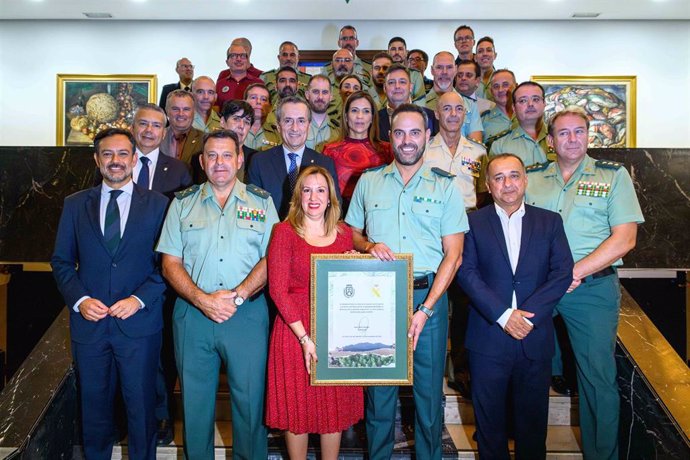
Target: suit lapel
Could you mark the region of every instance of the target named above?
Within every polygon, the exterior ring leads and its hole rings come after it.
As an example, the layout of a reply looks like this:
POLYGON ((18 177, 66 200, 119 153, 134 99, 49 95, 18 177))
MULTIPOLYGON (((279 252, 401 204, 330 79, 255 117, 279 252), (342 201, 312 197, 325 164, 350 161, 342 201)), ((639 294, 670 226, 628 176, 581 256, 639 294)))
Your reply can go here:
POLYGON ((498 247, 499 247, 509 267, 511 266, 507 248, 505 235, 504 235, 500 219, 496 213, 495 209, 489 212, 489 222, 492 229, 497 240, 498 247))
POLYGON ((158 159, 154 173, 153 181, 151 189, 156 191, 163 190, 163 184, 164 184, 168 169, 168 160, 166 155, 159 151, 158 159))
POLYGON ((126 225, 116 252, 115 256, 119 254, 128 243, 131 238, 131 234, 137 230, 133 228, 138 220, 136 216, 143 212, 145 197, 143 191, 135 184, 133 189, 129 212, 126 225))
POLYGON ((106 245, 100 223, 100 214, 101 186, 99 186, 92 188, 89 194, 89 198, 86 204, 86 208, 90 224, 98 241, 99 241, 105 251, 109 254, 109 250, 106 245))
POLYGON ((317 164, 316 161, 316 156, 315 154, 316 152, 308 148, 305 148, 302 160, 300 166, 300 170, 312 165, 317 164))
POLYGON ((522 230, 520 248, 518 263, 516 267, 516 274, 518 270, 519 270, 523 260, 526 257, 532 234, 533 226, 532 214, 527 206, 525 206, 525 213, 522 219, 522 230))

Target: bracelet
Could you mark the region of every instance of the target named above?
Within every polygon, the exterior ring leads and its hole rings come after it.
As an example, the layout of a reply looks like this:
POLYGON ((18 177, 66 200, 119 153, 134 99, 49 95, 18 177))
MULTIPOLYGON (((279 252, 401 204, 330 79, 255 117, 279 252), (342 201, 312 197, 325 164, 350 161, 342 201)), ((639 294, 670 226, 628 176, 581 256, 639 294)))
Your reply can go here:
POLYGON ((304 345, 305 343, 312 342, 312 341, 308 334, 305 333, 299 340, 300 345, 304 345))

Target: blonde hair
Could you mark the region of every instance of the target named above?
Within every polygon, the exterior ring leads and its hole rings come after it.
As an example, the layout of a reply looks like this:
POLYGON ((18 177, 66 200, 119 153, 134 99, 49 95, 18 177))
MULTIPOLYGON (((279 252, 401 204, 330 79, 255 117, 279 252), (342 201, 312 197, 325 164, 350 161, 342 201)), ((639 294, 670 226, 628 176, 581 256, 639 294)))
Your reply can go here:
POLYGON ((331 175, 328 170, 320 166, 312 165, 301 170, 298 177, 291 197, 289 210, 286 219, 295 231, 300 237, 304 237, 304 224, 305 216, 301 201, 302 189, 307 178, 313 175, 320 175, 324 177, 328 185, 329 197, 329 203, 325 211, 324 218, 324 235, 328 235, 334 230, 340 232, 338 225, 341 213, 341 207, 335 191, 335 183, 331 175))

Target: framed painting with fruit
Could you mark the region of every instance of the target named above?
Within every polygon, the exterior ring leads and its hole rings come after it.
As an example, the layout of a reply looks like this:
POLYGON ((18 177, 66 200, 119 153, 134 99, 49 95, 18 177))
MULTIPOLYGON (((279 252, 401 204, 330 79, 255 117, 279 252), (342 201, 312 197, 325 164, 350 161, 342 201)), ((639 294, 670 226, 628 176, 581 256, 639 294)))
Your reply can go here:
POLYGON ((157 92, 157 80, 155 75, 89 75, 57 74, 57 128, 56 145, 91 145, 98 132, 109 127, 130 128, 137 107, 148 102, 155 103, 157 92))

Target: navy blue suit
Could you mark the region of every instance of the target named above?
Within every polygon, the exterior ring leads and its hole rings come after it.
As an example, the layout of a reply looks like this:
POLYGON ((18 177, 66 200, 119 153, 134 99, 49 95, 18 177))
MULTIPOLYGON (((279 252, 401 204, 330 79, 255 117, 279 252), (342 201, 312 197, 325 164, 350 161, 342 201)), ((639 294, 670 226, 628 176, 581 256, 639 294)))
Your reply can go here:
MULTIPOLYGON (((159 105, 164 111, 166 108, 166 103, 168 94, 175 90, 182 89, 180 82, 176 82, 178 83, 173 83, 164 85, 162 89, 159 104, 159 105)), ((191 83, 190 86, 191 88, 191 83)))
POLYGON ((158 259, 154 250, 168 203, 164 195, 134 186, 126 227, 114 256, 107 249, 99 221, 101 186, 78 192, 66 198, 57 234, 54 252, 51 263, 58 287, 69 309, 72 346, 78 373, 83 412, 84 449, 87 459, 111 459, 114 430, 113 405, 115 382, 119 380, 127 409, 129 436, 128 443, 130 458, 155 459, 156 421, 154 413, 155 401, 155 376, 159 357, 162 323, 161 311, 165 286, 158 267, 158 259), (72 308, 81 297, 88 296, 99 300, 108 307, 133 294, 146 305, 125 321, 108 316, 96 322, 87 320, 72 308))
MULTIPOLYGON (((255 153, 249 165, 248 174, 246 182, 262 188, 270 193, 281 221, 288 215, 290 196, 288 173, 283 146, 279 145, 271 149, 255 153)), ((328 170, 334 180, 336 194, 341 202, 340 190, 333 160, 309 148, 305 148, 300 165, 301 169, 311 165, 321 166, 328 170)))
MULTIPOLYGON (((388 142, 390 141, 390 119, 386 107, 378 111, 379 126, 379 139, 388 142)), ((438 120, 436 119, 434 111, 424 106, 423 109, 427 115, 428 122, 427 127, 431 132, 432 137, 438 133, 439 129, 438 120)))
POLYGON ((548 410, 548 389, 550 381, 550 361, 554 351, 552 312, 572 281, 573 261, 560 215, 552 212, 526 205, 522 223, 522 234, 518 264, 513 275, 502 227, 494 206, 488 206, 468 215, 470 230, 465 239, 462 263, 457 276, 461 286, 470 298, 470 308, 466 339, 466 346, 470 353, 470 369, 480 456, 495 459, 509 459, 506 425, 507 393, 512 392, 514 404, 515 422, 516 457, 528 459, 544 458, 548 410), (536 314, 530 320, 535 326, 523 340, 517 340, 506 333, 496 321, 511 306, 513 289, 516 295, 517 308, 536 314))

